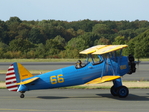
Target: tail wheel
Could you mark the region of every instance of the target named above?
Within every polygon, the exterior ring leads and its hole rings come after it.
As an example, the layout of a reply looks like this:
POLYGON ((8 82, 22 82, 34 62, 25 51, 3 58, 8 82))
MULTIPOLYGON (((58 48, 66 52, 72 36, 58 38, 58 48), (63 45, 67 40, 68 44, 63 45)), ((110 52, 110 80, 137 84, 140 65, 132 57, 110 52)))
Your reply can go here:
POLYGON ((110 90, 111 94, 114 96, 118 96, 117 89, 117 87, 116 89, 113 85, 110 90))
POLYGON ((25 97, 24 93, 26 92, 24 91, 20 91, 20 94, 21 92, 20 98, 24 98, 25 97))
POLYGON ((117 93, 120 98, 124 98, 128 96, 129 92, 128 88, 124 86, 120 86, 119 88, 118 86, 117 93))
POLYGON ((20 96, 20 98, 24 98, 26 96, 22 93, 20 96))

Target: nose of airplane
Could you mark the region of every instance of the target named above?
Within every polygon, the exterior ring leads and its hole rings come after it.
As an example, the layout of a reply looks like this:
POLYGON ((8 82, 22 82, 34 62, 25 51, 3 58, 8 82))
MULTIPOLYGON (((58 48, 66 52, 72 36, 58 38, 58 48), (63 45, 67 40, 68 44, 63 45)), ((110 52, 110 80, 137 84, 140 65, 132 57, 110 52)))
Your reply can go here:
POLYGON ((137 72, 136 71, 136 64, 134 56, 130 54, 128 57, 130 69, 131 70, 127 73, 130 74, 137 72))

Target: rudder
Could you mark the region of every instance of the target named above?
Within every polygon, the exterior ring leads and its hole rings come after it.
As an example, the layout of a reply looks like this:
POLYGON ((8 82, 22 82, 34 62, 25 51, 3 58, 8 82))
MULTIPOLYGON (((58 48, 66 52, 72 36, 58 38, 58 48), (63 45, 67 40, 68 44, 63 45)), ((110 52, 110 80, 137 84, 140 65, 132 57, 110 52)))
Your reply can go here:
POLYGON ((30 72, 19 63, 18 63, 14 62, 16 63, 11 64, 8 69, 6 76, 6 86, 9 91, 17 91, 19 87, 20 86, 16 85, 16 83, 20 83, 21 81, 25 79, 33 76, 30 72))
POLYGON ((8 69, 6 76, 6 81, 5 79, 6 83, 6 86, 9 91, 17 91, 18 89, 18 85, 16 85, 17 81, 15 72, 14 67, 14 66, 15 65, 11 64, 8 69))

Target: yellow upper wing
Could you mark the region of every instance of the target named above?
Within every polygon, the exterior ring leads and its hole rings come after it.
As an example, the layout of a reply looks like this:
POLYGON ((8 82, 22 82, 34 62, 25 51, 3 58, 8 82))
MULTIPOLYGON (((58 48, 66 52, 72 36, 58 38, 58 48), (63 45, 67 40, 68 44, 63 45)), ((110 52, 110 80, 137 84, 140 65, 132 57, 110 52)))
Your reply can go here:
POLYGON ((102 48, 108 45, 97 45, 92 47, 91 47, 80 52, 80 54, 89 54, 93 53, 102 48))
POLYGON ((94 46, 85 50, 81 51, 80 54, 104 54, 115 51, 121 49, 122 49, 128 46, 126 45, 96 45, 98 46, 94 46))

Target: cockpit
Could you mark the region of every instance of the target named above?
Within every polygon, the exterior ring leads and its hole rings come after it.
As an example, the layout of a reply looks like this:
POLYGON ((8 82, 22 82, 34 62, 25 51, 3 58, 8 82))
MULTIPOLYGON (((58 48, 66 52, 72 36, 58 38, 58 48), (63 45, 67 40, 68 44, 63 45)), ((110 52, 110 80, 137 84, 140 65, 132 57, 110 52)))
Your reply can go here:
POLYGON ((102 63, 104 59, 101 55, 96 55, 88 54, 88 55, 85 61, 78 60, 76 63, 75 67, 78 69, 84 67, 89 63, 92 63, 92 65, 96 65, 102 63))
POLYGON ((116 62, 120 61, 121 58, 120 58, 122 55, 122 49, 118 51, 115 51, 108 53, 100 55, 96 54, 88 54, 86 60, 84 61, 78 60, 76 64, 76 68, 78 69, 79 68, 83 68, 84 67, 89 63, 90 63, 94 66, 95 65, 97 65, 103 62, 104 61, 108 60, 108 59, 112 60, 116 62))

